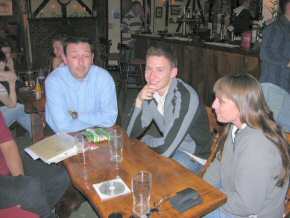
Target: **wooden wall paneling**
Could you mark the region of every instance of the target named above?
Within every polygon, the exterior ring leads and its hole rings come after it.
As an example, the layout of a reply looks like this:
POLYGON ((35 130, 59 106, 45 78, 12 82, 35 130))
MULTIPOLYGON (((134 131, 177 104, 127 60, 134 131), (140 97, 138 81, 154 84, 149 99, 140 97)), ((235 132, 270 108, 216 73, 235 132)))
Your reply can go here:
POLYGON ((88 37, 92 40, 96 40, 96 31, 95 18, 65 18, 67 19, 59 18, 52 18, 48 19, 31 19, 30 22, 31 41, 33 54, 33 65, 32 69, 38 69, 42 67, 48 67, 50 62, 50 58, 52 53, 51 42, 54 37, 61 35, 72 36, 70 35, 77 36, 84 36, 88 37))
POLYGON ((93 10, 89 12, 94 16, 90 17, 83 17, 61 18, 47 18, 31 19, 29 20, 30 24, 31 41, 33 54, 33 69, 37 69, 49 66, 50 61, 50 57, 52 53, 51 43, 52 39, 56 36, 62 35, 71 36, 69 35, 78 36, 83 36, 87 37, 91 39, 95 46, 95 59, 94 61, 97 65, 104 66, 106 62, 106 55, 107 51, 106 46, 107 46, 106 42, 108 38, 108 4, 107 0, 94 0, 92 9, 93 10))

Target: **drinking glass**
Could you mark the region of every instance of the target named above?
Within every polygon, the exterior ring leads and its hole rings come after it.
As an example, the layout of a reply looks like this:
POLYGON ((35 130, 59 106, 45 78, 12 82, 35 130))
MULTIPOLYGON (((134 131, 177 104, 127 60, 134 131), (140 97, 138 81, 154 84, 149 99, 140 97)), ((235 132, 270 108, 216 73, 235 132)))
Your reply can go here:
POLYGON ((77 148, 77 152, 81 154, 81 167, 80 176, 86 181, 88 178, 88 169, 87 162, 85 154, 86 150, 86 143, 84 135, 80 134, 78 134, 74 137, 76 144, 77 148))
POLYGON ((121 163, 123 159, 123 137, 121 133, 116 130, 113 130, 112 133, 110 141, 110 158, 113 163, 115 163, 117 168, 118 168, 119 163, 121 163))
POLYGON ((78 153, 81 153, 82 155, 84 164, 86 164, 85 153, 86 150, 85 145, 85 138, 82 134, 78 134, 74 137, 75 139, 75 140, 77 148, 78 153))
POLYGON ((150 172, 146 171, 139 171, 132 179, 132 186, 133 208, 133 215, 141 218, 146 217, 150 210, 150 199, 152 184, 152 175, 150 172))

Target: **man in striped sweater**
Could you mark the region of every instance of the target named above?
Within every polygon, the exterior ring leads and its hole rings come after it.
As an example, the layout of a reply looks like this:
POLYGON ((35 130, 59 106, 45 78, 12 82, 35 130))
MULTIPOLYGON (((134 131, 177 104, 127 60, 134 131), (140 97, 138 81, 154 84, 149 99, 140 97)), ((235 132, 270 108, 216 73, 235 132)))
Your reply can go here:
POLYGON ((207 113, 195 90, 190 86, 181 80, 176 78, 178 70, 176 57, 173 56, 173 52, 166 48, 156 48, 152 47, 147 51, 145 77, 147 83, 139 93, 136 99, 134 110, 130 118, 127 130, 129 137, 139 137, 155 151, 166 157, 170 157, 176 160, 185 167, 195 172, 199 171, 202 166, 193 160, 187 153, 193 154, 202 158, 207 158, 210 152, 211 136, 209 131, 207 113), (160 132, 159 136, 152 136, 145 133, 151 123, 154 123, 160 132))

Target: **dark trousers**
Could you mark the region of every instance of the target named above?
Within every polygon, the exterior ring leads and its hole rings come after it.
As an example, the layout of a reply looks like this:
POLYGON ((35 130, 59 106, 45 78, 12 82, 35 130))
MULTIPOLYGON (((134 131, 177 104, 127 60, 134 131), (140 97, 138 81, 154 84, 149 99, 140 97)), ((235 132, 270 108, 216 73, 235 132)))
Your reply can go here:
POLYGON ((20 204, 22 208, 34 212, 38 214, 43 218, 52 218, 56 216, 51 212, 55 205, 60 199, 68 187, 70 183, 70 179, 65 169, 61 166, 53 165, 49 165, 44 163, 39 160, 33 160, 25 154, 23 152, 22 156, 24 167, 25 176, 0 176, 0 208, 5 208, 20 204))

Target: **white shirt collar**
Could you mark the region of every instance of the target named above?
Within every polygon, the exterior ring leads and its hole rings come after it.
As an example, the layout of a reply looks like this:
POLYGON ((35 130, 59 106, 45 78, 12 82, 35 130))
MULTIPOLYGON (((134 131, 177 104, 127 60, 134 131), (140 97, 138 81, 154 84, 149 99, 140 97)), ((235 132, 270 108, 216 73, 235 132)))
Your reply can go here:
POLYGON ((247 127, 247 124, 245 123, 244 122, 241 126, 241 128, 236 127, 238 126, 233 125, 232 132, 231 131, 232 140, 234 143, 237 132, 247 127))
POLYGON ((164 107, 165 101, 169 88, 170 87, 168 87, 163 96, 160 96, 158 92, 156 92, 153 94, 153 98, 156 100, 157 104, 157 108, 160 113, 160 114, 164 115, 164 107))

